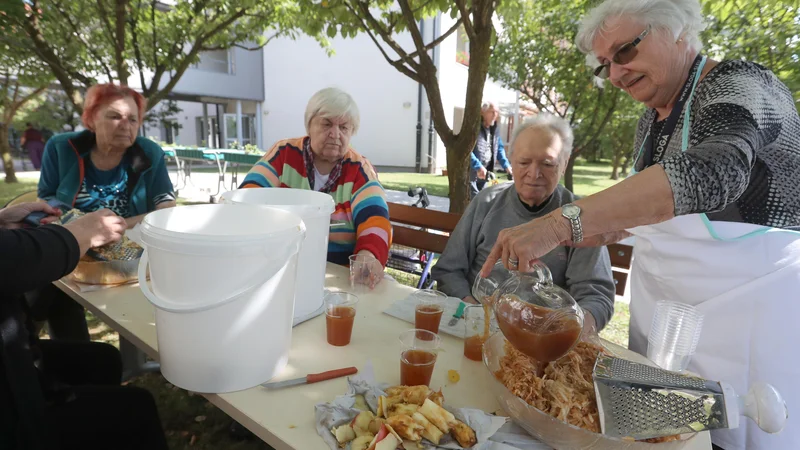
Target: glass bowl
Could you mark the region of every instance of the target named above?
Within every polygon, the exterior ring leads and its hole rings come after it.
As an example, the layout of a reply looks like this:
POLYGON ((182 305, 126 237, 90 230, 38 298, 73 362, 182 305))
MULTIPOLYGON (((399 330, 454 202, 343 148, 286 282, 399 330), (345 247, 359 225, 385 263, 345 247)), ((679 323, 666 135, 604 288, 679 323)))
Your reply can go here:
MULTIPOLYGON (((634 442, 605 436, 563 422, 530 405, 512 393, 498 380, 493 375, 490 387, 501 407, 512 420, 541 442, 557 449, 627 450, 674 450, 683 449, 695 437, 696 433, 684 435, 677 441, 653 444, 644 442, 634 442)), ((500 333, 496 333, 485 342, 483 352, 484 365, 493 374, 500 369, 500 359, 505 353, 504 349, 505 337, 500 333)), ((627 358, 637 362, 644 362, 641 357, 621 348, 621 347, 611 349, 616 356, 622 354, 627 358)))

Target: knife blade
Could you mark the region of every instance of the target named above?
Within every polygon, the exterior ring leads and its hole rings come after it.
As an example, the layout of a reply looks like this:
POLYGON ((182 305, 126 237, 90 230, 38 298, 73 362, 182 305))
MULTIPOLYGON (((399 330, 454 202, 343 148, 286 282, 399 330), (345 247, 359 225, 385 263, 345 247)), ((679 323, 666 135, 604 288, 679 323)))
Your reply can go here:
POLYGON ((276 389, 303 384, 309 384, 355 374, 359 371, 356 367, 349 367, 315 374, 309 374, 305 377, 277 382, 267 382, 260 385, 268 389, 276 389))
POLYGON ((449 321, 448 325, 450 326, 454 326, 463 315, 464 310, 467 304, 462 301, 459 305, 456 312, 452 317, 454 317, 449 321))

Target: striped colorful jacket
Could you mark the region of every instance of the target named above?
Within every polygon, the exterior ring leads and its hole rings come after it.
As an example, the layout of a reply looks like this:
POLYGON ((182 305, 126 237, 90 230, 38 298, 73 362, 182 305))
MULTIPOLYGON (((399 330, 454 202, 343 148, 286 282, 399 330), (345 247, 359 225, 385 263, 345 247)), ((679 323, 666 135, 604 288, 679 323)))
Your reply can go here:
MULTIPOLYGON (((349 264, 348 257, 362 250, 369 250, 385 267, 391 242, 391 228, 385 192, 379 181, 375 170, 367 159, 350 148, 344 155, 341 174, 335 188, 330 193, 335 203, 335 210, 331 217, 331 224, 346 223, 331 229, 328 248, 328 261, 340 264, 349 264)), ((291 188, 311 190, 302 153, 304 141, 307 137, 278 141, 248 173, 240 188, 273 187, 291 188)))

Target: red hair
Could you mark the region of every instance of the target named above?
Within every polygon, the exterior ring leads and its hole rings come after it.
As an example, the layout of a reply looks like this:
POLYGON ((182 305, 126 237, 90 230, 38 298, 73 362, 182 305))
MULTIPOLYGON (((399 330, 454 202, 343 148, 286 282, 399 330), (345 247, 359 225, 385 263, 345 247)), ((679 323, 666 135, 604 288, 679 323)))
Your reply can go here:
POLYGON ((141 124, 146 108, 146 100, 141 94, 126 86, 122 86, 111 83, 105 84, 97 84, 88 89, 84 103, 84 109, 81 117, 84 127, 93 131, 94 117, 98 110, 104 106, 116 100, 123 98, 132 98, 137 106, 138 110, 138 119, 141 124))

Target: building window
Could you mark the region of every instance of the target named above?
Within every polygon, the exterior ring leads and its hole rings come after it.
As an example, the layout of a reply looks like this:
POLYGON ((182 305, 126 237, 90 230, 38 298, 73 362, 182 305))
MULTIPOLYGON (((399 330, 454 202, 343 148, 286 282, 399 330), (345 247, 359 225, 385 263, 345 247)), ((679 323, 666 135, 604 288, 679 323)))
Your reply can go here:
POLYGON ((237 127, 236 114, 225 113, 224 117, 225 129, 225 144, 226 148, 233 148, 235 147, 242 148, 246 145, 256 143, 255 128, 255 115, 242 114, 242 138, 241 142, 238 142, 237 135, 237 127))
POLYGON ((180 126, 177 120, 173 119, 168 119, 161 122, 161 140, 169 144, 178 144, 179 132, 180 126))
POLYGON ((456 32, 457 37, 456 56, 456 62, 464 65, 469 67, 469 41, 465 30, 462 24, 456 32))
POLYGON ((229 50, 215 50, 200 53, 200 61, 193 66, 197 69, 215 73, 234 74, 234 68, 232 52, 229 50))

